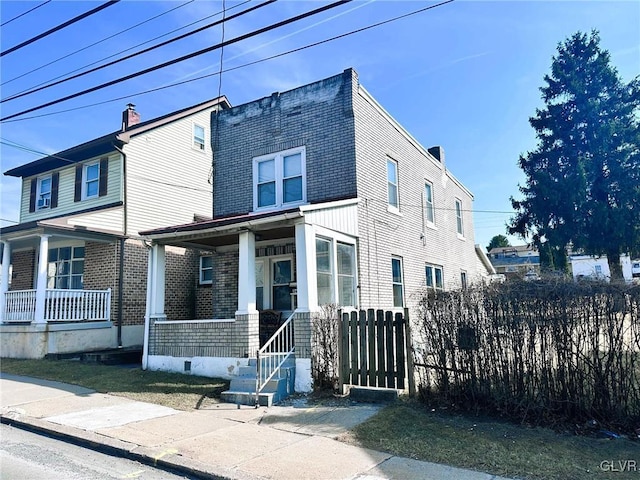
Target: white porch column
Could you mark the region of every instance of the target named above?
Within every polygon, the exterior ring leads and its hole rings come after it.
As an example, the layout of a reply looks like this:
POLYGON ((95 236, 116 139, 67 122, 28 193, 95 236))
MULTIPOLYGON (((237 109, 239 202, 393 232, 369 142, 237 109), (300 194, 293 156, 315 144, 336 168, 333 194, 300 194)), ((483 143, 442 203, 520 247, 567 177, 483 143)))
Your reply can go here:
POLYGON ((255 234, 250 231, 246 231, 239 234, 239 260, 238 283, 238 308, 235 315, 244 315, 257 313, 256 306, 256 286, 255 263, 255 234))
POLYGON ((41 235, 38 256, 38 264, 36 286, 35 314, 34 323, 46 323, 45 316, 45 305, 47 282, 48 256, 49 235, 41 235))
POLYGON ((296 279, 297 283, 297 296, 298 306, 297 311, 302 312, 309 312, 318 310, 316 263, 315 230, 313 225, 305 223, 295 224, 296 265, 297 275, 296 279))
POLYGON ((164 309, 165 303, 165 277, 166 259, 165 246, 154 244, 150 256, 152 261, 151 272, 151 290, 148 294, 150 299, 150 304, 149 313, 151 318, 163 318, 165 315, 164 309))
POLYGON ((6 292, 8 291, 9 281, 11 254, 11 244, 7 241, 3 241, 2 270, 0 278, 0 323, 4 323, 6 304, 6 292))

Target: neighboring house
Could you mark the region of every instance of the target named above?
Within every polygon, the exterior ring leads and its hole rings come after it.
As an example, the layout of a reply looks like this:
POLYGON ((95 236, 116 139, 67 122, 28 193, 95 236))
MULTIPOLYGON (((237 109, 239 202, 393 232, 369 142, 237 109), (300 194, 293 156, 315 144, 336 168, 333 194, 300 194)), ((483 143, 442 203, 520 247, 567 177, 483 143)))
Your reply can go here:
MULTIPOLYGON (((213 111, 230 106, 225 98, 218 98, 143 123, 131 104, 124 112, 120 130, 5 172, 7 176, 22 177, 22 194, 19 224, 0 229, 3 251, 0 285, 0 342, 3 356, 38 358, 50 353, 64 353, 142 344, 146 300, 147 248, 136 232, 172 223, 194 221, 194 215, 211 216, 211 188, 208 182, 211 167, 210 118, 213 111)), ((191 318, 193 309, 188 299, 194 296, 194 282, 190 279, 196 259, 194 252, 178 248, 167 252, 167 267, 172 293, 166 300, 166 309, 173 318, 191 318)))
POLYGON ((517 245, 519 246, 498 247, 492 248, 488 253, 489 258, 497 273, 505 275, 506 278, 515 277, 525 278, 533 276, 537 277, 540 273, 540 258, 539 253, 533 245, 517 245))
MULTIPOLYGON (((611 275, 608 260, 606 255, 600 256, 596 256, 577 254, 570 254, 569 257, 573 278, 576 280, 586 279, 603 280, 610 281, 611 275)), ((638 260, 631 261, 629 255, 621 255, 620 260, 624 281, 631 282, 633 278, 632 268, 634 264, 640 263, 638 260)), ((637 275, 640 277, 640 270, 637 275)))
POLYGON ((236 374, 260 348, 261 310, 275 310, 295 336, 296 390, 310 390, 311 320, 323 304, 337 304, 346 308, 376 308, 397 309, 416 307, 423 288, 456 288, 492 274, 492 268, 481 259, 475 246, 472 214, 473 195, 448 171, 441 147, 424 148, 359 84, 356 72, 351 69, 333 77, 219 112, 213 124, 213 220, 141 231, 151 242, 147 334, 142 367, 224 377, 236 374), (163 297, 174 294, 165 277, 165 259, 168 246, 190 247, 211 252, 201 257, 196 315, 188 321, 181 321, 167 309, 163 297))

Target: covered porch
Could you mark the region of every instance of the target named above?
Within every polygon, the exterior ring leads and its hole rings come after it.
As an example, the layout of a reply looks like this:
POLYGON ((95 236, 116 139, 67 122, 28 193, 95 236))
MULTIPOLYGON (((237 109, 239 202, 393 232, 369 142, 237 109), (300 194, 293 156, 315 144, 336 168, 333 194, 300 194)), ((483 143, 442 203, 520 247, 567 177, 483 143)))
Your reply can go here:
POLYGON ((94 285, 89 289, 85 284, 85 253, 87 244, 103 244, 114 243, 118 240, 114 235, 51 225, 41 221, 2 228, 2 265, 0 279, 0 327, 3 355, 18 358, 40 358, 49 353, 62 353, 113 347, 115 336, 111 334, 112 292, 111 285, 94 285))
MULTIPOLYGON (((265 321, 275 314, 281 325, 291 325, 291 335, 295 347, 296 391, 311 390, 311 319, 319 310, 323 288, 318 289, 318 277, 323 284, 323 272, 318 276, 316 247, 319 234, 328 245, 330 238, 350 246, 352 266, 350 281, 350 297, 355 304, 356 297, 355 251, 357 228, 356 213, 357 199, 299 207, 283 211, 257 213, 144 232, 153 242, 149 255, 148 295, 143 358, 143 368, 157 369, 231 378, 254 357, 265 341, 265 321), (203 261, 200 262, 199 278, 208 277, 211 282, 211 317, 188 320, 171 320, 165 313, 165 296, 172 294, 167 290, 165 278, 165 248, 170 245, 190 248, 211 253, 213 260, 205 262, 211 273, 203 272, 203 261), (348 224, 353 229, 346 233, 328 227, 348 224)), ((333 293, 338 290, 337 283, 329 287, 333 293)))

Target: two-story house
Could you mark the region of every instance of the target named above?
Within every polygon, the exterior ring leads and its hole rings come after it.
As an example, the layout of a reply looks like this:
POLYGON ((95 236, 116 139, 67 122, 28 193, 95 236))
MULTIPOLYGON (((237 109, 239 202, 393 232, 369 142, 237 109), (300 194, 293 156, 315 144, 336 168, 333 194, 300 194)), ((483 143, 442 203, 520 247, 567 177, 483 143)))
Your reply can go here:
POLYGON ((260 347, 260 310, 276 310, 291 327, 295 342, 296 390, 311 389, 311 319, 323 304, 337 304, 343 307, 400 309, 417 305, 419 293, 426 288, 453 288, 465 285, 492 271, 485 255, 474 244, 471 193, 447 169, 442 147, 424 148, 360 85, 355 71, 349 69, 333 77, 218 112, 212 121, 213 169, 213 219, 140 232, 151 241, 147 332, 142 367, 225 377, 237 372, 260 347), (199 284, 196 317, 182 322, 165 310, 164 296, 172 292, 165 279, 166 250, 170 246, 194 247, 211 253, 200 258, 199 284))
MULTIPOLYGON (((142 344, 146 303, 147 247, 138 235, 138 231, 178 222, 192 222, 195 216, 211 217, 211 188, 209 181, 211 168, 210 121, 211 111, 230 107, 225 98, 217 98, 143 123, 131 104, 123 113, 120 130, 7 171, 5 175, 23 178, 19 224, 0 229, 3 252, 0 282, 0 347, 4 357, 40 358, 49 353, 66 353, 142 344)), ((174 248, 167 251, 167 279, 174 293, 166 299, 166 308, 173 318, 190 318, 194 315, 189 298, 194 297, 193 282, 187 281, 198 259, 190 249, 174 248)))

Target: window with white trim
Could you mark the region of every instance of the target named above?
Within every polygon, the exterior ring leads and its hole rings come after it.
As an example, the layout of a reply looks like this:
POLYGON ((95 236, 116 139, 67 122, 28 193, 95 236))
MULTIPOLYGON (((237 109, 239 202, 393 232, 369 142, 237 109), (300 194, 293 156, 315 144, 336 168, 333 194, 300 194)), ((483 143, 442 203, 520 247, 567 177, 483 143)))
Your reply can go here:
POLYGON ((425 182, 425 217, 426 223, 430 225, 434 225, 435 221, 435 213, 433 197, 433 185, 429 182, 425 182))
POLYGON ((442 266, 428 264, 425 268, 426 285, 430 288, 440 289, 440 290, 444 288, 443 274, 443 270, 442 266))
POLYGON ((456 219, 457 231, 458 235, 463 236, 464 234, 463 222, 462 211, 462 204, 461 200, 457 199, 455 199, 455 207, 456 219))
POLYGON ((390 158, 387 158, 387 170, 388 192, 388 206, 399 211, 398 177, 398 166, 396 161, 390 158))
POLYGON ((205 151, 205 129, 203 126, 193 123, 193 147, 198 150, 205 151))
POLYGON ((38 210, 42 209, 49 208, 51 204, 52 180, 51 176, 44 177, 38 178, 37 186, 36 207, 38 210))
POLYGON ((318 305, 324 305, 334 303, 333 286, 333 275, 331 257, 331 250, 332 248, 331 241, 321 238, 316 238, 316 260, 318 305))
POLYGON ((467 276, 467 272, 463 270, 460 274, 461 283, 461 287, 462 289, 466 289, 468 286, 467 276))
POLYGON ((54 289, 83 289, 83 279, 85 250, 84 246, 68 246, 66 247, 54 248, 48 249, 47 288, 54 289))
POLYGON ((255 158, 253 169, 254 199, 254 210, 270 208, 276 208, 297 205, 306 202, 306 167, 305 148, 304 147, 255 158))
POLYGON ((100 162, 95 162, 84 165, 83 170, 83 186, 82 191, 83 195, 83 199, 87 199, 96 197, 99 195, 100 177, 100 162))
POLYGON ((213 256, 200 256, 199 275, 199 284, 204 285, 208 285, 212 284, 213 280, 213 256))
POLYGON ((335 303, 343 307, 356 306, 356 272, 355 245, 321 237, 316 237, 316 268, 317 282, 318 304, 323 305, 335 303))
POLYGON ((393 307, 404 307, 404 293, 403 276, 403 272, 402 257, 392 257, 392 278, 393 300, 393 307))

